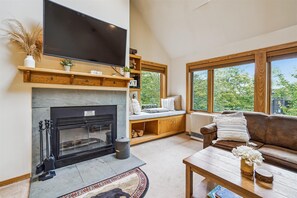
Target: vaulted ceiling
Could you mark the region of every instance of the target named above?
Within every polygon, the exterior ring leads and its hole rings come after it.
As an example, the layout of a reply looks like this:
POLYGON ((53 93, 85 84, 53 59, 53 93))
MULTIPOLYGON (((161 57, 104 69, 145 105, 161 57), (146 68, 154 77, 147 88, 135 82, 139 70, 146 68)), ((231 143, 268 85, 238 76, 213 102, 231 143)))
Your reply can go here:
POLYGON ((215 47, 221 46, 285 28, 297 24, 297 0, 133 0, 131 1, 139 11, 147 24, 165 50, 172 59, 198 53, 204 50, 210 50, 215 47))

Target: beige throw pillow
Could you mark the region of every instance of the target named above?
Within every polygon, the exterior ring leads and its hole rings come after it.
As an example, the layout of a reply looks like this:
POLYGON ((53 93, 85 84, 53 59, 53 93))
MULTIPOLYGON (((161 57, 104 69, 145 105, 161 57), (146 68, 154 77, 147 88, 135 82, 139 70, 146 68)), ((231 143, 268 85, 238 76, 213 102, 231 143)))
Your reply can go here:
POLYGON ((162 108, 165 108, 171 111, 174 111, 175 110, 174 105, 174 98, 168 98, 164 99, 161 99, 161 102, 162 108))
POLYGON ((167 98, 174 98, 174 106, 175 110, 182 110, 181 97, 181 95, 176 95, 178 96, 171 96, 167 98))
POLYGON ((249 142, 250 137, 247 128, 247 119, 246 121, 245 117, 223 117, 225 118, 218 119, 216 120, 217 128, 217 136, 218 136, 217 140, 226 140, 244 142, 249 142))

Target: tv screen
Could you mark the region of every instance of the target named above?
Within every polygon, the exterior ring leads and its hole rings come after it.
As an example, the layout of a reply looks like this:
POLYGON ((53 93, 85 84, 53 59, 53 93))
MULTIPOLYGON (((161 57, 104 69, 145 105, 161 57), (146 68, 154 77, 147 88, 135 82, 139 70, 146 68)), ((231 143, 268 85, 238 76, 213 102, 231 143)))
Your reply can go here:
POLYGON ((102 63, 115 66, 125 66, 126 48, 126 41, 127 31, 124 29, 109 23, 102 21, 65 7, 51 1, 45 0, 44 3, 44 48, 43 53, 47 55, 93 62, 102 63))

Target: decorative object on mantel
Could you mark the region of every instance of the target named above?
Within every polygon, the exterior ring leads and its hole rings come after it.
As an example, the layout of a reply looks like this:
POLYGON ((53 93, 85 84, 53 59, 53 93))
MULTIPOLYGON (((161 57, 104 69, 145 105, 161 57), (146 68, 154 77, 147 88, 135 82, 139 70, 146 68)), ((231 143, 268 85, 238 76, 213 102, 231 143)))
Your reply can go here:
POLYGON ((130 78, 130 71, 131 71, 129 67, 125 66, 124 69, 124 77, 129 78, 130 78))
POLYGON ((6 21, 9 28, 8 30, 4 30, 7 34, 10 40, 10 42, 15 44, 24 51, 27 55, 27 56, 24 60, 24 66, 28 67, 35 68, 35 62, 34 58, 38 61, 40 60, 42 51, 42 42, 41 40, 42 28, 38 25, 33 28, 31 32, 27 31, 22 24, 22 23, 15 19, 7 19, 6 21))
POLYGON ((259 165, 263 162, 264 159, 259 151, 253 149, 253 148, 246 146, 240 146, 231 150, 234 156, 242 158, 241 159, 241 170, 242 174, 249 176, 252 176, 254 173, 254 164, 255 162, 258 166, 259 165))
POLYGON ((63 69, 67 72, 70 72, 71 68, 73 65, 72 60, 68 59, 63 59, 64 60, 61 60, 60 64, 65 68, 63 69))
POLYGON ((269 171, 265 169, 261 168, 259 168, 255 170, 255 178, 260 181, 262 181, 268 183, 272 183, 273 181, 273 174, 269 171))
POLYGON ((98 75, 102 75, 102 72, 100 71, 95 70, 91 70, 90 73, 93 74, 98 75))

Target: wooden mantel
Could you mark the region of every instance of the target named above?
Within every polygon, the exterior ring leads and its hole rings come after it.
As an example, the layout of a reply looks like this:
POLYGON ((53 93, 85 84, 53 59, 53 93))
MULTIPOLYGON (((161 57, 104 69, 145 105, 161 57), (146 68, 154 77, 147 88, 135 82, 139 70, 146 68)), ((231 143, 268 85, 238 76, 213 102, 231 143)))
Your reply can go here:
POLYGON ((23 71, 23 82, 38 83, 51 84, 74 85, 96 86, 113 87, 127 87, 128 89, 128 84, 132 78, 127 78, 118 76, 102 75, 96 75, 87 73, 79 72, 66 72, 62 70, 57 70, 42 68, 33 68, 22 66, 18 66, 18 70, 23 71))

